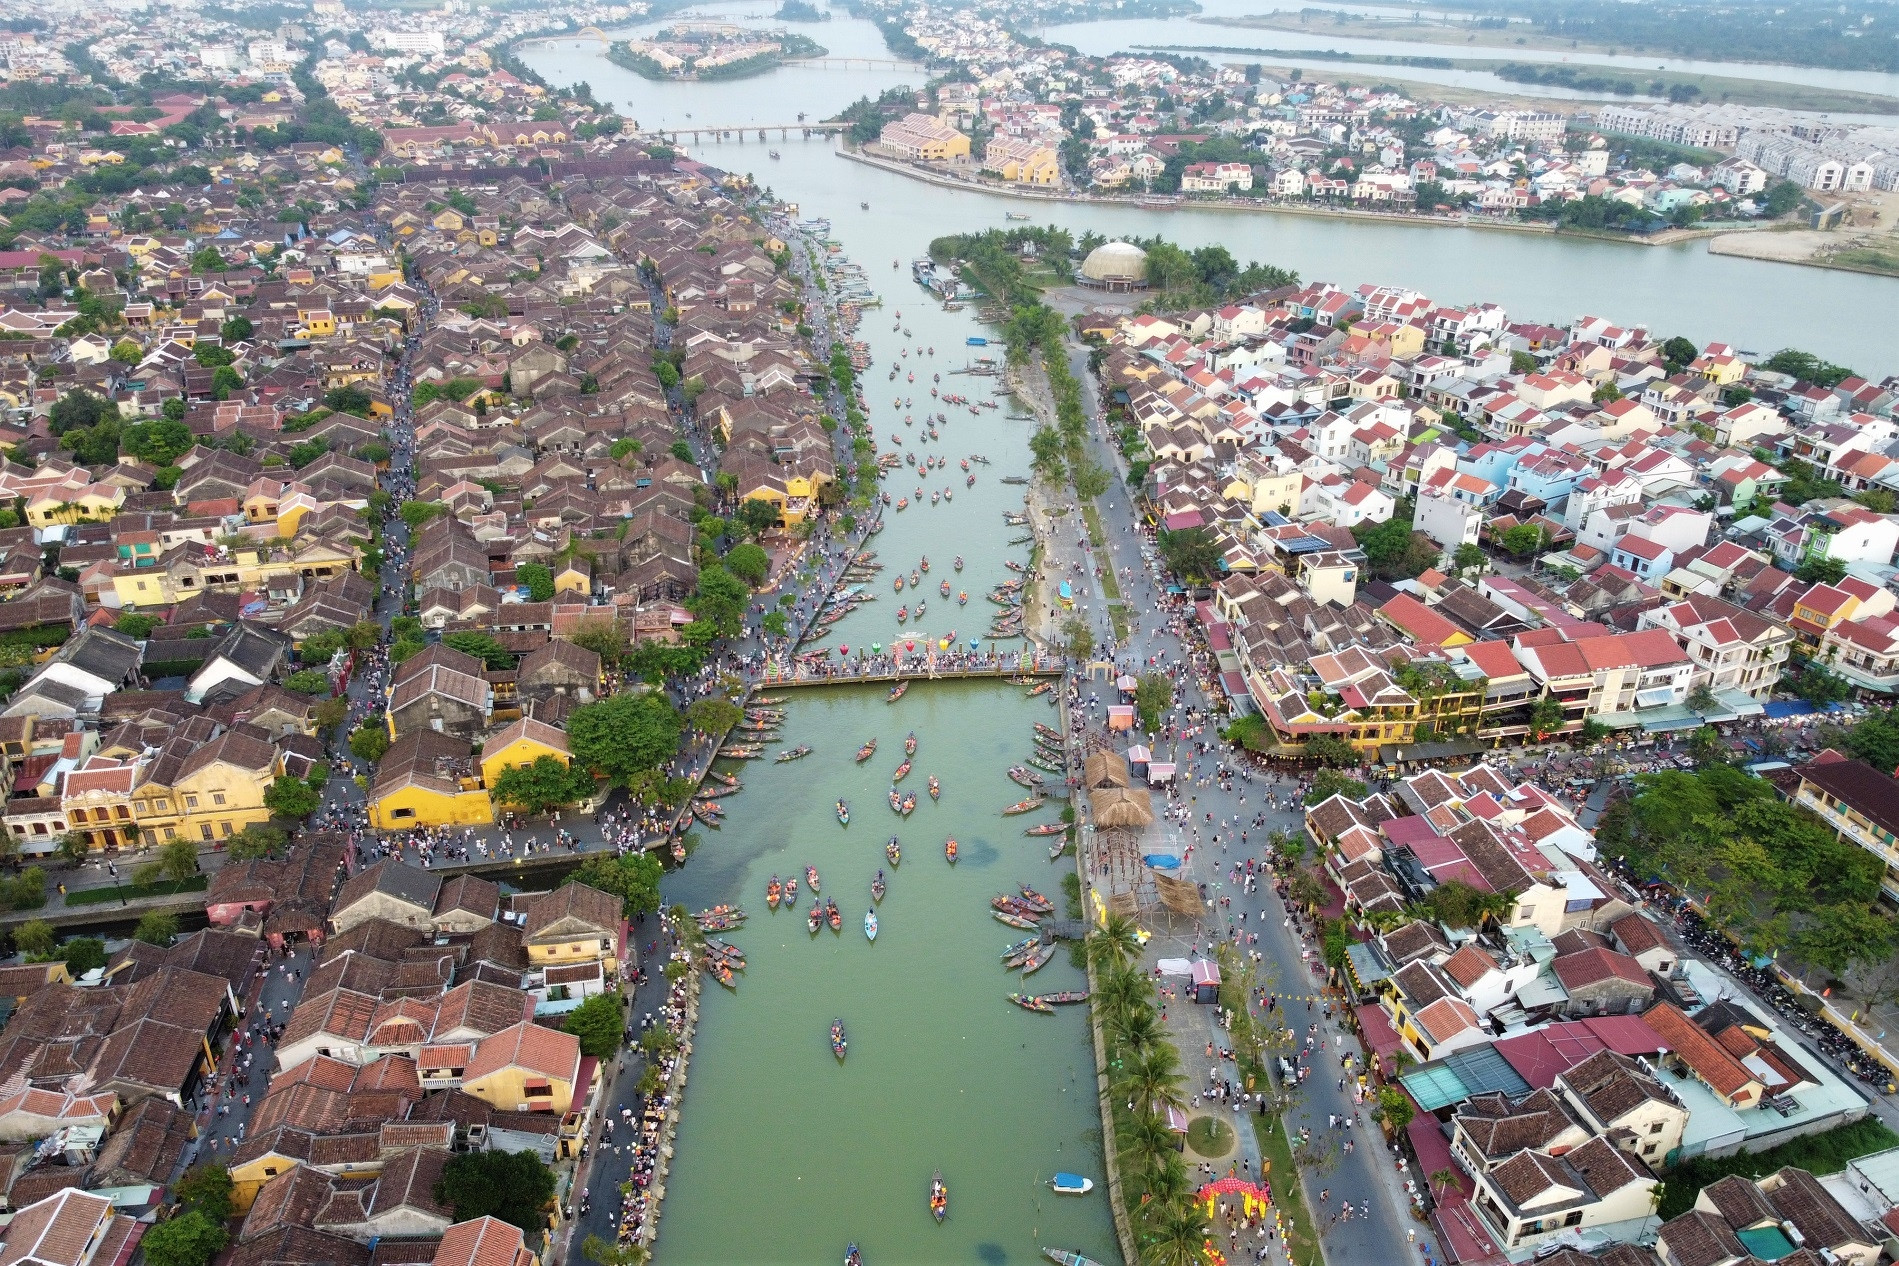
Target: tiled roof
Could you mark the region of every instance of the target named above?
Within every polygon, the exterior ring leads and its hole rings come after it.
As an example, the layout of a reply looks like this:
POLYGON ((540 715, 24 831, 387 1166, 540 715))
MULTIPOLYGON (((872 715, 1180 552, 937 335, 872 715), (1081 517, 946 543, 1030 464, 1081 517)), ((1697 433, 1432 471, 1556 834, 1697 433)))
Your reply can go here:
POLYGON ((474 1059, 465 1070, 464 1081, 471 1082, 505 1068, 518 1067, 572 1084, 577 1078, 580 1059, 578 1040, 570 1034, 554 1031, 529 1022, 522 1022, 488 1037, 478 1043, 474 1059))

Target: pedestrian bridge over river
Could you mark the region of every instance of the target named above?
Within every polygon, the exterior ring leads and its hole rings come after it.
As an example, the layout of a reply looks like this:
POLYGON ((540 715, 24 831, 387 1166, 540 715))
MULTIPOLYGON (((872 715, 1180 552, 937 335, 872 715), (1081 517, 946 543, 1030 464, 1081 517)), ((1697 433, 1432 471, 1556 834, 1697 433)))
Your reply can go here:
POLYGON ((1025 653, 1003 657, 995 662, 933 664, 921 663, 896 665, 874 662, 864 668, 849 662, 830 666, 802 667, 792 672, 769 670, 752 683, 758 691, 797 687, 842 686, 876 683, 886 684, 967 679, 1016 680, 1060 678, 1067 669, 1061 657, 1025 653))

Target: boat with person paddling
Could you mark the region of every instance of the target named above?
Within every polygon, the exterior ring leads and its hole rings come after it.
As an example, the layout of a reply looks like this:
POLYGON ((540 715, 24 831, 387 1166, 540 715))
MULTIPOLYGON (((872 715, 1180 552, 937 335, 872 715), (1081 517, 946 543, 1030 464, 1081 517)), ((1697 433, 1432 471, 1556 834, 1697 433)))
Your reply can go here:
POLYGON ((950 837, 946 840, 945 849, 946 860, 952 865, 956 862, 958 854, 958 845, 954 837, 950 837))
POLYGON ((900 865, 901 849, 899 840, 897 836, 892 836, 885 846, 885 854, 893 867, 900 865))
POLYGON ((839 1018, 833 1021, 830 1031, 830 1037, 831 1047, 834 1055, 840 1062, 846 1058, 848 1044, 843 1021, 839 1018))
POLYGON ((861 747, 854 758, 857 764, 869 760, 876 751, 877 741, 874 737, 861 747))
POLYGON ((826 919, 834 932, 841 932, 842 922, 842 916, 834 898, 826 898, 825 907, 826 919))
POLYGON ((933 1175, 931 1182, 929 1205, 932 1216, 940 1224, 948 1215, 948 1199, 947 1188, 938 1169, 933 1175))

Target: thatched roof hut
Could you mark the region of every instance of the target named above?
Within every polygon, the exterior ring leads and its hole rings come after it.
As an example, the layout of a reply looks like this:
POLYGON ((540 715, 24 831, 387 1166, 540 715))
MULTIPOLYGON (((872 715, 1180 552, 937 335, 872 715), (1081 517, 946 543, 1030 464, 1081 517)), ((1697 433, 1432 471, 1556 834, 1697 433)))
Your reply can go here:
POLYGON ((1155 819, 1149 791, 1141 788, 1110 787, 1090 791, 1090 804, 1097 829, 1142 828, 1152 825, 1155 819))
POLYGON ((1099 751, 1086 757, 1084 764, 1084 781, 1087 788, 1126 788, 1130 786, 1129 766, 1125 758, 1120 754, 1110 751, 1099 751))

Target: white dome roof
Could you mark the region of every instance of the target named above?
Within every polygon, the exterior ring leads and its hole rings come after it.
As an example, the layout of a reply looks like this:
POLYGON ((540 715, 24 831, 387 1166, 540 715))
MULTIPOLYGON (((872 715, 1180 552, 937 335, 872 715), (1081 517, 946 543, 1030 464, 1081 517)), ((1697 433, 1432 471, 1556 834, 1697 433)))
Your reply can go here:
POLYGON ((1127 242, 1113 241, 1098 247, 1089 254, 1083 263, 1081 271, 1084 277, 1096 281, 1145 279, 1145 251, 1127 242))

